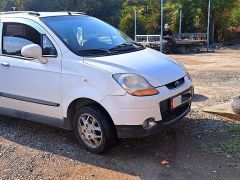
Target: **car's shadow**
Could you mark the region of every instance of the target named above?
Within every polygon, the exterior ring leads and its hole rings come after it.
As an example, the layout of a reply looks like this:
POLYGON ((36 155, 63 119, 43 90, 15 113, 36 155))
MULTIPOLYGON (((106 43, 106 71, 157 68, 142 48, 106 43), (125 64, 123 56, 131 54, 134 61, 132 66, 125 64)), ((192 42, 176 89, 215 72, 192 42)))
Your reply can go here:
MULTIPOLYGON (((186 118, 179 126, 184 127, 190 123, 198 122, 192 128, 192 137, 190 132, 186 135, 185 128, 176 131, 177 134, 173 133, 175 131, 166 132, 154 136, 141 139, 126 139, 120 140, 120 142, 106 154, 98 155, 92 154, 82 149, 74 136, 73 132, 50 127, 44 125, 13 118, 2 116, 0 116, 0 139, 3 138, 15 143, 35 149, 51 153, 69 158, 73 160, 116 171, 132 175, 139 176, 144 179, 151 179, 154 177, 162 177, 160 174, 168 170, 161 165, 161 161, 166 159, 171 161, 171 166, 174 167, 178 166, 178 169, 173 170, 181 173, 186 173, 187 170, 183 169, 178 165, 181 160, 191 153, 199 154, 198 146, 201 141, 202 140, 194 136, 195 127, 197 129, 201 120, 195 120, 186 118)), ((209 119, 208 119, 208 121, 214 121, 209 119)), ((200 154, 196 156, 202 156, 200 154)))
POLYGON ((202 102, 207 100, 209 98, 206 96, 198 94, 194 94, 193 98, 193 102, 202 102))

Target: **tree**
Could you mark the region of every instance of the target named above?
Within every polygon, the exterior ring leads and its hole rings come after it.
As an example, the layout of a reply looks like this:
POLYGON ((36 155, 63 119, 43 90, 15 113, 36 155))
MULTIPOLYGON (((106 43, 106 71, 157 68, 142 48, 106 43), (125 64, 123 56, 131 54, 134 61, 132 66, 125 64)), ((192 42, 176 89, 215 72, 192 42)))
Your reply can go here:
MULTIPOLYGON (((134 39, 134 17, 133 12, 134 14, 134 8, 136 7, 125 7, 123 11, 122 10, 122 14, 124 14, 121 19, 120 21, 119 28, 128 35, 132 38, 134 39)), ((137 20, 138 34, 144 34, 146 33, 145 26, 145 17, 140 14, 140 10, 138 8, 137 11, 138 18, 137 20)))
POLYGON ((25 10, 25 0, 2 0, 0 3, 0 10, 5 11, 12 11, 14 6, 15 8, 16 6, 16 10, 23 11, 21 10, 25 10))
POLYGON ((231 25, 238 26, 240 26, 240 0, 237 0, 235 4, 235 6, 231 12, 231 20, 230 21, 231 25))
POLYGON ((123 0, 101 0, 100 3, 100 7, 92 14, 95 16, 115 26, 116 27, 118 27, 121 15, 121 11, 123 0))
MULTIPOLYGON (((120 29, 132 37, 133 37, 134 31, 134 9, 138 10, 137 11, 137 28, 138 34, 160 34, 160 1, 152 0, 147 1, 145 0, 126 0, 123 4, 122 11, 122 15, 120 23, 120 29)), ((164 8, 165 13, 164 18, 165 23, 169 23, 174 31, 177 31, 178 27, 178 21, 180 5, 178 2, 165 1, 164 8)))

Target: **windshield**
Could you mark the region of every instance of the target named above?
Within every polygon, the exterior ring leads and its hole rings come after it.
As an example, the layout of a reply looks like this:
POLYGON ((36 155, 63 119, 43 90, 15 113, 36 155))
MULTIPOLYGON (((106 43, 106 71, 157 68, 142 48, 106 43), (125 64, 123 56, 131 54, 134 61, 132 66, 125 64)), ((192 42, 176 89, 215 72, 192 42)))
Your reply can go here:
POLYGON ((130 52, 143 49, 143 46, 136 43, 126 35, 117 29, 110 25, 98 19, 92 17, 86 16, 58 16, 56 17, 45 17, 40 19, 64 42, 64 43, 71 51, 80 56, 105 55, 130 52))

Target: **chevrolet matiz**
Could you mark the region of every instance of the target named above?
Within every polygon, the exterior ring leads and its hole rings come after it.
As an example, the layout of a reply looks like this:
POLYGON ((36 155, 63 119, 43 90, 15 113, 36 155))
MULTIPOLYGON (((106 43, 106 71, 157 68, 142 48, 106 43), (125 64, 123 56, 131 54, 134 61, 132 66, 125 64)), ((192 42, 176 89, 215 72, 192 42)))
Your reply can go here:
POLYGON ((147 48, 135 42, 122 32, 110 25, 96 18, 77 12, 21 12, 16 11, 0 13, 0 88, 0 114, 29 120, 74 131, 81 145, 87 150, 94 153, 102 153, 109 149, 116 143, 118 138, 138 138, 158 133, 165 129, 170 127, 186 116, 190 111, 193 92, 193 86, 191 78, 186 70, 182 65, 163 54, 155 50, 147 48))

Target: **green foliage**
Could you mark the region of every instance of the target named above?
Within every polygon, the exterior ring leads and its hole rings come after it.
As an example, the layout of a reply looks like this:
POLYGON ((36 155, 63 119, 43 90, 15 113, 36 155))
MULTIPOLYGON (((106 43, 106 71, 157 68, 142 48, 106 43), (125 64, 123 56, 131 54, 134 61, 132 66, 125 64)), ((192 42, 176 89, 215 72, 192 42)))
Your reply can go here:
POLYGON ((12 7, 17 7, 17 10, 25 10, 25 8, 26 0, 2 0, 0 3, 0 10, 6 11, 7 10, 13 10, 12 7))
MULTIPOLYGON (((229 137, 227 140, 223 141, 222 142, 220 137, 219 140, 219 141, 202 145, 201 148, 205 152, 217 155, 229 155, 229 154, 237 157, 240 158, 240 126, 238 125, 234 126, 225 128, 223 133, 226 135, 230 136, 229 137)), ((237 166, 239 166, 238 164, 237 166)))
POLYGON ((237 139, 232 139, 225 142, 217 143, 212 143, 205 145, 202 146, 202 150, 208 153, 211 153, 217 155, 225 155, 230 154, 235 156, 239 158, 240 158, 240 139, 236 138, 237 139))
POLYGON ((240 170, 240 164, 238 163, 228 163, 228 166, 231 167, 235 168, 236 169, 240 170))
POLYGON ((230 22, 232 22, 232 24, 236 26, 236 25, 240 25, 240 0, 238 0, 235 2, 235 6, 231 12, 231 18, 230 22))
MULTIPOLYGON (((122 18, 121 18, 119 26, 121 30, 127 34, 131 37, 133 38, 134 36, 134 9, 135 7, 126 6, 123 10, 122 13, 122 18)), ((142 9, 136 7, 138 16, 137 23, 138 30, 138 34, 145 34, 146 31, 145 30, 146 19, 142 14, 141 15, 142 9)))
POLYGON ((237 126, 229 127, 224 130, 227 132, 232 133, 236 134, 234 133, 239 133, 240 135, 240 125, 237 126))
MULTIPOLYGON (((160 34, 160 1, 152 0, 147 1, 145 0, 125 0, 123 4, 122 11, 122 15, 120 23, 120 29, 125 32, 132 37, 133 37, 134 33, 134 9, 138 10, 137 11, 137 33, 140 34, 160 34)), ((165 13, 164 17, 165 23, 169 23, 173 30, 177 30, 178 28, 179 11, 180 7, 180 3, 176 2, 174 2, 166 1, 165 6, 165 13)))
POLYGON ((233 24, 239 24, 240 20, 240 7, 239 9, 237 8, 233 10, 232 13, 232 20, 233 24))

